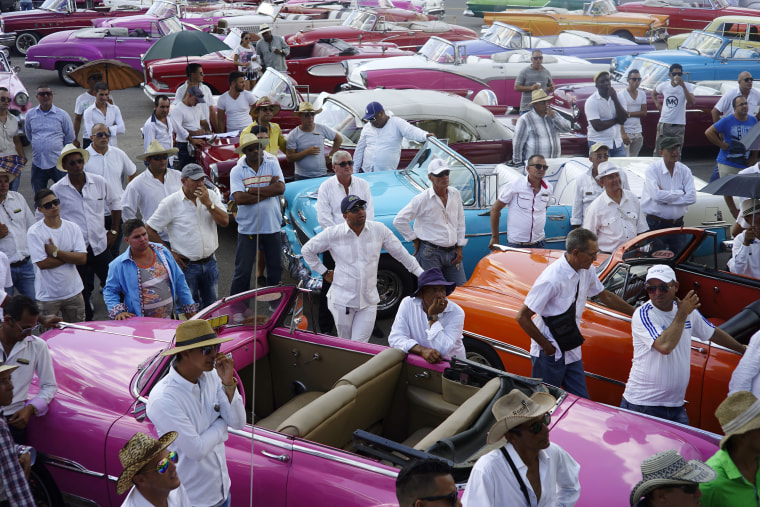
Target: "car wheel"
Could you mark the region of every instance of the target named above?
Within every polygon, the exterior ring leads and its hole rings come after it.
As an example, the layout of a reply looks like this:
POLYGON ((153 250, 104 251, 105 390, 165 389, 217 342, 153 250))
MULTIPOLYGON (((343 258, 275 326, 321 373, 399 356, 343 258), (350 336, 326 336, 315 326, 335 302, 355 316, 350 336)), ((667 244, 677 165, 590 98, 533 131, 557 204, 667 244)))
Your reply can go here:
POLYGON ((29 48, 37 44, 40 40, 40 36, 33 32, 22 32, 16 36, 15 44, 15 48, 18 53, 24 56, 27 54, 29 48))
POLYGON ((617 36, 630 41, 635 42, 635 40, 633 36, 629 31, 624 30, 620 30, 615 32, 611 35, 617 36))
POLYGON ((394 316, 402 299, 413 292, 414 288, 414 283, 412 275, 397 261, 388 255, 383 253, 378 264, 377 283, 377 287, 380 299, 377 309, 377 318, 385 318, 394 316))
POLYGON ((468 337, 464 337, 463 342, 466 352, 466 358, 471 361, 498 369, 505 370, 504 366, 499 356, 493 348, 480 340, 468 337))
POLYGON ((49 472, 42 464, 38 462, 32 467, 29 482, 30 489, 36 506, 59 507, 63 507, 63 501, 62 496, 49 472))
POLYGON ((60 80, 67 86, 79 86, 73 79, 68 76, 68 74, 83 64, 76 62, 65 62, 58 65, 58 72, 60 80))

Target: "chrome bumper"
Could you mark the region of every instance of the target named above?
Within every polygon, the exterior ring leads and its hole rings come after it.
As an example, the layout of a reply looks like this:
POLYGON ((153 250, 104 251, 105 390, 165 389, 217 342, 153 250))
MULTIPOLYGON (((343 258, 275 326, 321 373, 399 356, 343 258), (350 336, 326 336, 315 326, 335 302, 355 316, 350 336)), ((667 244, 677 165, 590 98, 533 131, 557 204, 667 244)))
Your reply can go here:
POLYGON ((40 67, 40 62, 34 61, 25 61, 24 66, 27 68, 32 68, 36 69, 40 67))
POLYGON ((643 37, 635 37, 635 42, 639 44, 652 44, 658 41, 666 41, 669 35, 666 28, 661 27, 656 29, 648 31, 643 37))
POLYGON ((0 45, 11 47, 15 46, 16 32, 11 32, 9 33, 0 33, 0 45))
POLYGON ((142 88, 144 93, 151 101, 155 101, 155 98, 159 95, 166 95, 170 100, 174 98, 175 93, 171 92, 165 92, 157 91, 153 88, 143 83, 142 88))
POLYGON ((282 240, 281 257, 283 269, 287 271, 290 277, 297 282, 303 282, 303 287, 317 293, 321 292, 322 284, 322 278, 318 276, 313 276, 312 272, 303 259, 302 255, 295 253, 291 244, 297 244, 297 240, 292 226, 288 224, 281 229, 282 240))

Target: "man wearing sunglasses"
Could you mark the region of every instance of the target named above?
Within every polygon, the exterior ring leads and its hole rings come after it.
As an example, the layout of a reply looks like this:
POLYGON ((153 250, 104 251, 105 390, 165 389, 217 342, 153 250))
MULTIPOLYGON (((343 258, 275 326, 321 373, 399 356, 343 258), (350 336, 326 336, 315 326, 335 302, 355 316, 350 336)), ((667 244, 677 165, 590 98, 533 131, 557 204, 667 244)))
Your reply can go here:
POLYGON ((753 88, 753 75, 748 71, 743 71, 737 77, 738 87, 727 91, 719 100, 711 111, 713 123, 715 123, 722 118, 733 113, 733 101, 735 97, 742 95, 747 100, 749 109, 749 115, 756 117, 760 115, 760 91, 753 88))
POLYGON ((85 320, 85 302, 83 296, 83 282, 77 270, 77 265, 84 265, 87 261, 87 247, 81 229, 74 223, 60 217, 60 200, 51 189, 42 189, 35 196, 36 209, 43 215, 43 219, 33 224, 27 233, 27 239, 31 260, 34 264, 35 276, 36 298, 45 314, 61 315, 66 322, 80 322, 85 320))
POLYGON ((506 438, 506 444, 481 457, 474 466, 461 501, 467 507, 537 506, 574 506, 580 495, 579 471, 581 467, 566 450, 549 441, 551 413, 558 401, 549 393, 533 393, 530 397, 516 388, 493 403, 492 412, 496 420, 488 433, 487 440, 488 445, 496 445, 506 438))
POLYGON ((123 468, 116 485, 116 493, 121 496, 129 490, 129 493, 120 507, 143 507, 147 506, 164 507, 191 507, 192 505, 186 491, 179 478, 176 465, 179 461, 179 453, 175 450, 170 451, 167 447, 175 441, 178 435, 176 431, 171 431, 156 439, 141 432, 135 434, 119 451, 119 458, 123 468))
POLYGON ((514 89, 517 92, 521 92, 520 114, 528 113, 531 109, 532 93, 536 91, 542 90, 545 95, 553 93, 554 87, 551 74, 549 70, 543 66, 543 55, 541 50, 535 49, 531 55, 531 65, 523 68, 518 74, 515 80, 514 89))
POLYGON ((399 473, 396 480, 396 496, 400 506, 409 507, 425 507, 429 506, 452 507, 461 507, 456 483, 452 475, 452 467, 447 463, 439 459, 430 458, 415 460, 406 465, 399 473))
POLYGON ((174 346, 163 352, 163 356, 174 356, 168 374, 157 383, 150 394, 147 406, 147 415, 160 435, 175 430, 178 436, 171 446, 182 458, 176 462, 178 476, 182 481, 193 506, 229 507, 231 502, 229 475, 224 444, 228 437, 228 427, 238 430, 242 430, 246 423, 245 409, 235 376, 233 359, 220 352, 220 345, 233 339, 218 337, 207 320, 190 320, 181 323, 177 326, 174 346))
POLYGON ((270 120, 280 112, 281 108, 279 104, 274 103, 270 97, 262 97, 256 103, 251 110, 251 114, 254 119, 253 123, 247 127, 241 132, 241 136, 251 133, 251 129, 256 126, 264 127, 267 130, 269 142, 266 148, 267 152, 277 157, 279 151, 286 152, 286 140, 279 125, 270 120))
MULTIPOLYGON (((708 483, 716 479, 716 473, 709 465, 697 460, 686 461, 676 450, 666 450, 646 459, 641 463, 642 480, 634 486, 630 496, 630 505, 637 507, 696 507, 702 505, 701 500, 700 484, 708 483)), ((740 503, 726 503, 722 505, 750 505, 740 503)))
POLYGON ((646 91, 639 89, 642 78, 638 69, 631 69, 627 75, 628 87, 618 94, 618 98, 628 114, 626 121, 621 125, 621 134, 628 157, 637 157, 643 145, 643 133, 641 123, 641 119, 646 117, 647 109, 647 98, 646 91))
POLYGON ((335 152, 339 149, 343 141, 342 136, 331 128, 315 122, 315 116, 321 112, 321 108, 315 110, 310 102, 301 102, 294 114, 301 120, 301 125, 295 128, 288 134, 286 149, 287 160, 295 164, 295 180, 322 177, 327 174, 327 163, 335 152), (332 144, 329 154, 325 154, 325 144, 329 140, 332 144))
POLYGON ((623 408, 688 425, 689 421, 684 404, 685 395, 689 380, 692 336, 705 343, 713 342, 742 354, 747 348, 708 321, 698 310, 700 304, 698 295, 691 289, 681 300, 676 297, 679 287, 674 270, 666 265, 654 265, 648 269, 645 284, 650 300, 634 312, 631 325, 634 350, 633 362, 621 404, 623 408))
POLYGON ((655 106, 661 113, 657 129, 655 145, 659 145, 661 137, 677 137, 680 141, 681 146, 684 142, 686 122, 686 106, 694 106, 695 100, 693 95, 694 85, 685 81, 681 64, 675 63, 670 66, 669 72, 670 80, 659 83, 652 92, 652 97, 655 106), (661 93, 663 97, 661 103, 658 97, 661 93))
POLYGON ((235 151, 244 156, 230 173, 230 188, 231 198, 237 205, 238 242, 236 250, 235 267, 230 290, 231 295, 249 290, 252 271, 257 254, 263 253, 266 260, 267 285, 272 286, 281 283, 282 267, 280 256, 282 214, 278 196, 283 194, 285 189, 284 179, 277 158, 265 151, 269 141, 268 134, 264 127, 254 126, 251 133, 241 136, 239 147, 235 151))

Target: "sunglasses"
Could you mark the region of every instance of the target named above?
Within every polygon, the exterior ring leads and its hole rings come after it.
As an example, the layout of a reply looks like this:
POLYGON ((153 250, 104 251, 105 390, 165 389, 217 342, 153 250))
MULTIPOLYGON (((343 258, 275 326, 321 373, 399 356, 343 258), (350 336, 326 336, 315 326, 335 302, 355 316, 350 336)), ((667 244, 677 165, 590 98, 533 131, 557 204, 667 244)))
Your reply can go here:
POLYGON ((532 60, 543 60, 543 57, 541 56, 537 57, 532 57, 532 60))
POLYGON ((107 137, 105 138, 110 138, 111 136, 112 135, 108 132, 100 132, 93 134, 95 137, 100 138, 107 137))
POLYGON ((175 451, 171 451, 167 457, 159 461, 156 467, 157 473, 162 474, 166 472, 169 466, 170 461, 175 464, 178 462, 178 453, 175 451))
POLYGON ((541 420, 535 422, 529 425, 526 429, 531 433, 535 435, 539 434, 542 430, 544 426, 548 427, 551 421, 551 415, 548 413, 546 413, 541 420))
POLYGON ((43 97, 51 96, 54 94, 51 92, 38 92, 37 95, 43 97))
POLYGON ((41 205, 42 208, 47 209, 51 209, 55 206, 59 206, 60 205, 60 201, 59 199, 55 199, 41 205))
POLYGON ((549 167, 548 165, 536 164, 530 164, 530 166, 535 167, 535 168, 540 170, 544 170, 544 171, 549 169, 549 167))
POLYGON ((317 114, 314 112, 302 112, 298 114, 309 117, 313 117, 317 114))
POLYGON ((683 75, 683 73, 681 72, 674 72, 670 74, 675 77, 679 77, 683 75))
POLYGON ((149 157, 150 159, 163 160, 168 160, 169 156, 166 154, 162 154, 164 155, 156 155, 149 157))
POLYGON ((688 485, 682 485, 674 486, 680 489, 686 494, 691 495, 695 494, 698 488, 698 484, 692 484, 688 485))
POLYGON ((443 495, 424 497, 419 498, 418 500, 427 501, 431 502, 436 501, 442 500, 446 501, 449 505, 453 507, 457 505, 458 497, 458 493, 459 492, 455 491, 445 495, 443 495))
POLYGON ((656 292, 662 293, 662 294, 666 293, 670 290, 671 286, 668 284, 663 284, 661 285, 656 285, 658 286, 650 285, 646 286, 646 292, 650 294, 652 294, 656 292))
POLYGON ((201 350, 204 356, 211 355, 212 353, 215 355, 219 353, 221 346, 220 344, 214 344, 216 345, 212 345, 204 346, 201 350))
POLYGON ((260 108, 259 106, 259 111, 268 112, 273 112, 274 110, 274 108, 270 106, 261 106, 260 108))
POLYGON ((366 205, 364 204, 359 204, 361 205, 357 205, 346 211, 349 213, 356 213, 360 211, 360 210, 364 210, 366 209, 366 205))
POLYGON ((375 121, 376 120, 376 116, 374 116, 366 120, 365 121, 370 123, 375 121))
POLYGON ((77 165, 81 165, 84 164, 84 159, 82 158, 74 160, 72 160, 68 161, 67 165, 72 167, 77 165))
POLYGON ((753 78, 749 77, 750 78, 744 78, 743 81, 746 82, 753 82, 753 78))
POLYGON ((348 166, 349 166, 353 167, 354 163, 353 159, 349 161, 343 161, 339 163, 335 164, 336 165, 342 168, 348 166))
POLYGON ((9 97, 0 97, 0 101, 5 102, 11 102, 11 98, 9 97))
POLYGON ((632 77, 627 78, 631 81, 638 82, 642 80, 642 78, 640 77, 636 78, 632 77))
POLYGON ((433 174, 433 176, 438 177, 447 177, 450 175, 450 171, 448 170, 444 170, 437 174, 433 174))
POLYGON ((29 328, 23 328, 17 323, 19 322, 15 322, 15 324, 18 329, 23 337, 30 335, 33 332, 39 328, 39 323, 34 326, 29 328))

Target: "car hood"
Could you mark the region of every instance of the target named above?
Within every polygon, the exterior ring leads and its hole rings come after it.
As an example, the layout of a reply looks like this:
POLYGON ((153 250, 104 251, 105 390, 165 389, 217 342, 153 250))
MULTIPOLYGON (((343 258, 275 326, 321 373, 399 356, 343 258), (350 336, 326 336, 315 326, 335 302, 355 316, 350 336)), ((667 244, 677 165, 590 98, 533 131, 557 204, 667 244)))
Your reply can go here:
MULTIPOLYGON (((73 34, 79 30, 66 30, 64 31, 56 32, 48 35, 42 38, 39 43, 29 48, 27 55, 27 60, 31 54, 33 55, 35 49, 45 45, 58 44, 62 44, 67 42, 71 37, 73 40, 73 34)), ((94 39, 86 39, 91 41, 94 39)))
POLYGON ((685 67, 690 64, 704 66, 708 62, 712 62, 715 58, 704 55, 698 55, 690 51, 684 50, 661 50, 647 53, 645 57, 635 57, 638 58, 647 59, 668 64, 679 63, 685 67))
POLYGON ((156 16, 148 15, 135 15, 133 16, 129 16, 113 19, 108 19, 98 20, 98 23, 94 23, 95 26, 111 26, 109 27, 125 26, 131 28, 145 26, 150 27, 151 23, 155 22, 159 20, 156 16))

